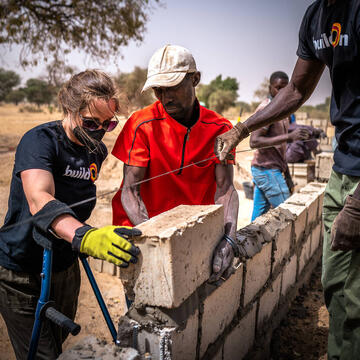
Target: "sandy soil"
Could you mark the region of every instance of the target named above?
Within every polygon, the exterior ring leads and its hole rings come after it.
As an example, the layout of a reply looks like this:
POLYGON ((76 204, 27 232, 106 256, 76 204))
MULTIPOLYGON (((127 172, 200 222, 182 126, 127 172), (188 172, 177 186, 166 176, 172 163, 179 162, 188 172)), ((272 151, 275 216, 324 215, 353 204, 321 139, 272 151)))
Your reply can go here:
MULTIPOLYGON (((275 352, 273 359, 324 359, 324 347, 328 323, 327 313, 323 303, 317 272, 313 282, 317 285, 306 293, 297 298, 287 320, 283 322, 277 336, 279 343, 287 352, 275 352), (299 318, 299 306, 307 311, 300 312, 304 318, 299 318), (311 334, 315 331, 317 335, 315 345, 311 334), (311 354, 318 354, 314 358, 311 354)), ((16 145, 23 134, 35 125, 60 118, 60 114, 49 114, 45 112, 37 114, 29 113, 19 113, 17 108, 12 105, 0 106, 0 171, 1 175, 0 181, 0 224, 3 224, 3 220, 7 210, 7 201, 16 145)), ((81 338, 91 334, 110 343, 111 337, 96 300, 85 274, 82 271, 82 282, 76 321, 81 325, 82 329, 79 335, 75 337, 70 336, 64 344, 64 349, 71 347, 81 338)), ((122 175, 122 164, 110 154, 103 165, 97 184, 98 195, 106 193, 107 195, 99 197, 96 207, 88 223, 99 226, 111 223, 111 199, 115 191, 116 187, 120 186, 122 175)), ((114 323, 126 310, 123 288, 119 279, 113 276, 93 271, 114 323)), ((238 190, 240 205, 238 228, 245 226, 249 223, 252 209, 252 200, 246 199, 242 188, 242 181, 247 181, 251 179, 250 172, 251 152, 237 154, 238 165, 235 170, 235 184, 238 190)), ((2 318, 0 316, 0 359, 5 360, 11 360, 15 358, 2 318)), ((122 126, 119 126, 114 132, 106 135, 105 142, 110 150, 122 126)), ((238 150, 248 148, 248 142, 243 142, 238 150)))

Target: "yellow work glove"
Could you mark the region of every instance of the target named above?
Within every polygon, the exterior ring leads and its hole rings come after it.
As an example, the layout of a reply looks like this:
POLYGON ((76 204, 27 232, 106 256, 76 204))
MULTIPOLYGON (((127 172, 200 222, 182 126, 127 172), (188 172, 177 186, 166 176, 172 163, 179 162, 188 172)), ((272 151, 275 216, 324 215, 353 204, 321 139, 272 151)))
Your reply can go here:
POLYGON ((73 249, 96 258, 102 259, 122 267, 127 267, 131 261, 131 263, 137 263, 137 256, 140 252, 139 248, 132 244, 129 240, 131 237, 141 235, 141 231, 135 228, 114 226, 109 225, 98 229, 88 225, 84 225, 76 230, 72 245, 73 249))

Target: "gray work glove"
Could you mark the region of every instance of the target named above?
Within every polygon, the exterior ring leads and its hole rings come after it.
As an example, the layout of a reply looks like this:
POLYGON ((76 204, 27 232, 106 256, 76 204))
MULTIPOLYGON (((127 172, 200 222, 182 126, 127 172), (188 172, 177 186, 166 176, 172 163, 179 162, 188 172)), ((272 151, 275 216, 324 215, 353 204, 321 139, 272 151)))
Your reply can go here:
POLYGON ((227 132, 220 135, 215 139, 215 143, 214 150, 215 154, 219 159, 219 160, 223 162, 226 160, 234 160, 233 156, 230 152, 244 139, 249 136, 249 131, 246 125, 243 123, 238 122, 232 129, 227 132))
POLYGON ((349 195, 346 200, 343 208, 336 217, 333 224, 331 232, 331 250, 340 250, 345 251, 352 250, 360 248, 360 200, 350 195, 349 195))
POLYGON ((237 246, 234 241, 230 238, 224 234, 224 237, 217 246, 214 252, 213 262, 212 266, 213 272, 208 281, 209 283, 213 283, 217 282, 220 278, 223 280, 227 280, 234 272, 233 265, 234 256, 239 256, 239 252, 237 246))

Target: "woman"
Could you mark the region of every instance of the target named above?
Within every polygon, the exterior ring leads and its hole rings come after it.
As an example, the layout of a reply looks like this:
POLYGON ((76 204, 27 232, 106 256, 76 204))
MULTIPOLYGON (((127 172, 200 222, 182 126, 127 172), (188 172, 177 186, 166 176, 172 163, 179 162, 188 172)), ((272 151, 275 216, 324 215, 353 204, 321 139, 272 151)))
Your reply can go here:
MULTIPOLYGON (((51 300, 55 301, 57 309, 73 320, 76 312, 80 283, 80 275, 77 257, 79 252, 106 260, 120 266, 128 266, 129 262, 135 263, 140 250, 127 240, 129 236, 141 234, 137 229, 109 226, 97 229, 85 224, 95 205, 96 199, 74 207, 68 205, 94 198, 96 194, 95 180, 107 153, 106 147, 101 141, 106 131, 112 131, 117 125, 116 113, 120 110, 114 83, 105 73, 95 70, 88 70, 72 76, 60 91, 58 97, 64 116, 63 120, 46 123, 32 129, 23 136, 17 148, 9 198, 8 209, 4 225, 0 232, 0 311, 5 321, 17 359, 26 359, 33 325, 36 305, 40 292, 40 276, 43 248, 35 240, 47 239, 53 243, 53 269, 51 291, 51 300)), ((56 359, 62 350, 62 344, 68 334, 57 326, 45 320, 40 340, 37 355, 38 359, 56 359)))

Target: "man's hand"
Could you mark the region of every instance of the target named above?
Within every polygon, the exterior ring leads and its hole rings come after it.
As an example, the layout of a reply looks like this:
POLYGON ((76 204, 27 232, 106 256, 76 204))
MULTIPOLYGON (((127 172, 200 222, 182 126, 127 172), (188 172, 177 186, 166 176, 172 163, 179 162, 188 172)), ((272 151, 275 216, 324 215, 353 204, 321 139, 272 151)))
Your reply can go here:
POLYGON ((232 247, 224 238, 218 245, 215 250, 213 260, 213 273, 209 278, 208 282, 213 283, 211 282, 216 282, 221 278, 225 279, 229 278, 232 273, 233 273, 233 269, 232 265, 234 257, 234 252, 232 247))
POLYGON ((131 263, 137 263, 137 256, 140 252, 140 249, 132 244, 129 240, 131 237, 141 235, 141 231, 135 228, 114 226, 107 226, 97 229, 87 225, 85 225, 76 230, 72 245, 73 249, 96 258, 102 259, 115 264, 116 266, 127 267, 131 261, 131 263))
POLYGON ((219 160, 223 162, 227 159, 229 160, 233 160, 233 156, 234 155, 230 154, 231 150, 235 148, 242 140, 249 136, 249 132, 245 124, 238 122, 232 129, 227 132, 220 135, 215 139, 215 143, 214 150, 215 154, 219 159, 219 160))
POLYGON ((340 250, 346 251, 360 248, 360 200, 357 199, 350 195, 349 195, 346 200, 343 208, 336 217, 333 224, 331 232, 331 249, 335 251, 340 250))
POLYGON ((294 130, 294 131, 289 134, 289 140, 291 141, 295 141, 299 140, 303 141, 304 140, 308 140, 310 137, 310 132, 306 129, 301 127, 294 130))
POLYGON ((313 133, 316 139, 317 138, 326 138, 327 136, 325 132, 322 129, 318 128, 314 128, 313 133))

